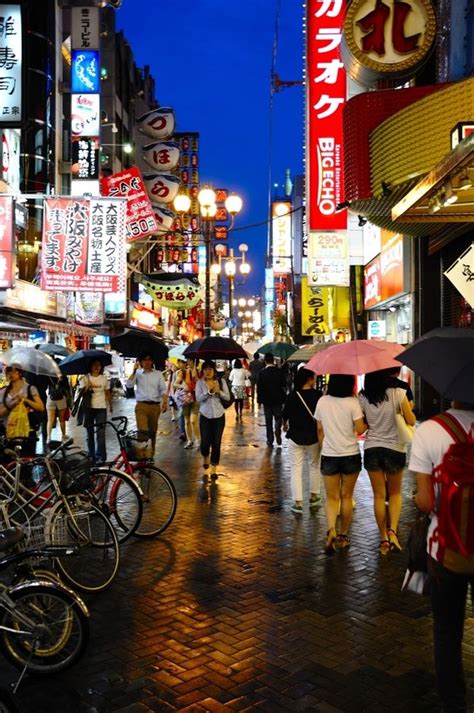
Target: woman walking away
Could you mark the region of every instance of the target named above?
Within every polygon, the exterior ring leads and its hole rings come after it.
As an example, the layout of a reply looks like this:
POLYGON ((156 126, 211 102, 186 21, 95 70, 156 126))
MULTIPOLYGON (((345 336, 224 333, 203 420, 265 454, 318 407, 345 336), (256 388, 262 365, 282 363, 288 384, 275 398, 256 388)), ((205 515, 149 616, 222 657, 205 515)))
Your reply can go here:
POLYGON ((348 547, 350 543, 348 534, 353 512, 353 493, 357 479, 361 469, 361 457, 357 437, 366 431, 366 427, 359 402, 354 393, 355 379, 352 375, 332 374, 329 378, 327 394, 319 400, 316 409, 316 415, 319 441, 321 445, 321 472, 323 476, 326 493, 326 504, 327 534, 325 544, 326 554, 332 554, 336 548, 348 547), (336 534, 336 521, 340 505, 341 516, 340 533, 336 534))
POLYGON ((235 400, 234 404, 236 413, 236 420, 242 420, 242 414, 244 401, 246 397, 246 383, 250 376, 250 373, 244 368, 240 359, 235 359, 233 368, 230 373, 229 379, 235 400))
POLYGON ((78 386, 91 392, 91 399, 90 406, 86 407, 84 421, 84 425, 87 432, 87 445, 90 458, 97 463, 106 463, 105 423, 107 419, 107 406, 112 413, 112 398, 107 377, 103 372, 103 366, 99 360, 93 360, 90 365, 88 374, 80 378, 78 386))
POLYGON ((200 405, 200 417, 199 421, 201 438, 201 453, 204 460, 203 465, 206 475, 210 465, 211 478, 216 479, 217 475, 216 469, 220 461, 220 453, 222 437, 225 425, 224 407, 222 401, 230 401, 230 394, 225 380, 219 381, 217 377, 215 363, 211 361, 205 361, 202 368, 202 377, 196 382, 196 399, 200 405))
POLYGON ((192 448, 195 443, 199 443, 198 418, 198 412, 199 406, 195 400, 195 382, 192 377, 192 373, 190 369, 181 368, 175 373, 174 388, 174 397, 176 402, 180 409, 180 414, 184 416, 185 430, 187 439, 184 447, 188 449, 192 448))
POLYGON ((368 430, 364 450, 364 463, 369 475, 374 496, 374 512, 380 535, 379 553, 385 555, 391 550, 401 550, 397 532, 402 503, 401 489, 403 473, 406 462, 406 446, 399 443, 397 426, 395 415, 401 413, 407 424, 414 425, 416 420, 409 402, 406 389, 393 386, 393 378, 389 369, 366 374, 360 397, 360 404, 365 414, 368 430), (389 524, 386 515, 386 491, 388 487, 388 504, 389 524))
POLYGON ((308 461, 310 480, 310 494, 309 507, 314 508, 321 502, 320 487, 321 476, 320 469, 320 448, 318 440, 315 413, 317 404, 323 393, 314 389, 316 378, 315 373, 304 368, 299 368, 295 378, 295 390, 288 396, 283 409, 283 430, 287 432, 291 463, 291 485, 292 497, 294 502, 291 509, 294 513, 302 513, 303 507, 303 468, 305 460, 308 461))
POLYGON ((54 428, 57 418, 59 421, 63 442, 67 439, 66 430, 66 411, 68 407, 68 402, 71 393, 69 383, 67 376, 63 375, 61 378, 57 379, 55 383, 51 384, 48 389, 46 405, 47 414, 48 418, 47 423, 47 443, 50 442, 52 429, 54 428))

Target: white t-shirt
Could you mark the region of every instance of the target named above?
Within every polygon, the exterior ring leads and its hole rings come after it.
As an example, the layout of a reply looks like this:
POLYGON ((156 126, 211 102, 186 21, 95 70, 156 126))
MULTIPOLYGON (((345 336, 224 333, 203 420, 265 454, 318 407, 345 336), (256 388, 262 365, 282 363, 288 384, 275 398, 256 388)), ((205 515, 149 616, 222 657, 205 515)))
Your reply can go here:
POLYGON ((245 386, 246 379, 250 378, 250 373, 244 368, 233 368, 230 373, 229 380, 232 386, 237 387, 241 387, 245 386))
POLYGON ((89 374, 81 378, 80 383, 81 387, 86 387, 90 384, 93 388, 91 406, 94 409, 107 409, 107 402, 105 394, 105 391, 109 390, 109 382, 107 376, 103 374, 96 376, 89 374))
MULTIPOLYGON (((415 473, 430 474, 442 461, 445 453, 454 441, 444 427, 432 420, 427 420, 417 428, 411 446, 411 454, 409 464, 409 470, 415 473)), ((468 433, 474 428, 474 411, 453 409, 447 411, 454 416, 468 433)), ((437 560, 438 543, 431 540, 438 521, 436 513, 432 513, 428 532, 427 547, 428 553, 437 560)))
POLYGON ((343 398, 326 395, 319 399, 316 409, 316 420, 321 421, 324 431, 324 438, 321 453, 325 456, 339 456, 357 455, 360 451, 354 428, 354 421, 364 418, 358 399, 352 396, 343 398))

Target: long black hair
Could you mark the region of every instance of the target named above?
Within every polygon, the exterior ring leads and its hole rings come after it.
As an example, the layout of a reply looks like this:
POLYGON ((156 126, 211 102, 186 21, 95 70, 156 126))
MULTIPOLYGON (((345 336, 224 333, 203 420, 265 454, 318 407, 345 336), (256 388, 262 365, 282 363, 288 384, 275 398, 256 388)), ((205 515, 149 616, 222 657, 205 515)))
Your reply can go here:
POLYGON ((302 366, 297 372, 295 376, 295 382, 294 380, 295 387, 295 391, 301 391, 307 382, 310 378, 315 377, 315 373, 313 371, 309 370, 302 366))
POLYGON ((370 404, 376 406, 388 400, 387 389, 391 387, 390 379, 392 370, 388 369, 371 372, 365 375, 364 382, 364 387, 361 392, 363 396, 367 399, 370 404))

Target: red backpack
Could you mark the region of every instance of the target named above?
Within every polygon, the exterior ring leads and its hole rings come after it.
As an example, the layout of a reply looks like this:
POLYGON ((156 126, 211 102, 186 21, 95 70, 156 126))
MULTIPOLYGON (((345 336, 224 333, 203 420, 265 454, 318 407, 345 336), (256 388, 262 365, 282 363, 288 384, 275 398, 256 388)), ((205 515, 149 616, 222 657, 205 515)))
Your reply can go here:
POLYGON ((474 439, 472 433, 468 434, 456 418, 450 414, 445 412, 436 416, 432 419, 443 427, 454 440, 446 452, 442 461, 433 471, 433 483, 439 487, 436 509, 438 524, 432 536, 432 541, 438 543, 438 561, 449 570, 457 573, 474 574, 474 439))

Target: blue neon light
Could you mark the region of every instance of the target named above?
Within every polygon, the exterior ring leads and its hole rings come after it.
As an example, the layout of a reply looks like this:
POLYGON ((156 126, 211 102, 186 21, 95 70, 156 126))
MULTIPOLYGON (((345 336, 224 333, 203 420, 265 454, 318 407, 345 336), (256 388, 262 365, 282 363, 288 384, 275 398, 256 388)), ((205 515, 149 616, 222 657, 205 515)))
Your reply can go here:
POLYGON ((72 93, 100 93, 100 73, 99 50, 72 50, 72 56, 71 79, 71 89, 72 93))

